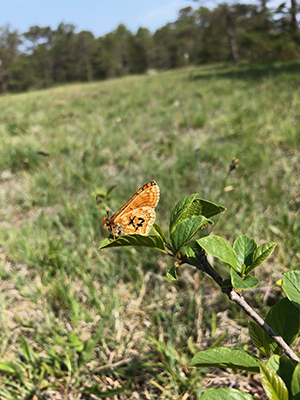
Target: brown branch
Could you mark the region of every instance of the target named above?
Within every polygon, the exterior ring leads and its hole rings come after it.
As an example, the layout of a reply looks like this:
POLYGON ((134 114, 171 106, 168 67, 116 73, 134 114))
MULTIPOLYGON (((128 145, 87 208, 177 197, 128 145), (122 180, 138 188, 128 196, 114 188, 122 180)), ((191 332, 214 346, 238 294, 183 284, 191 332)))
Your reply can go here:
POLYGON ((290 358, 300 363, 300 359, 294 352, 287 344, 280 335, 275 332, 252 308, 245 300, 244 297, 239 294, 232 289, 228 295, 229 299, 233 301, 239 305, 245 312, 248 315, 263 329, 281 348, 286 354, 290 358))
POLYGON ((223 280, 222 278, 215 270, 210 264, 207 259, 204 249, 203 248, 201 252, 196 252, 195 254, 199 260, 201 264, 202 265, 196 265, 196 268, 200 270, 201 270, 207 274, 222 288, 222 284, 223 280))
POLYGON ((222 290, 222 292, 226 294, 230 300, 236 303, 243 309, 245 313, 253 319, 280 347, 286 354, 290 358, 300 363, 300 359, 294 352, 287 344, 280 335, 275 332, 252 308, 246 301, 242 295, 238 293, 231 287, 222 287, 223 278, 216 272, 207 260, 204 249, 203 251, 194 253, 200 261, 200 265, 193 264, 193 263, 186 259, 186 263, 193 266, 202 271, 206 273, 219 285, 222 290))

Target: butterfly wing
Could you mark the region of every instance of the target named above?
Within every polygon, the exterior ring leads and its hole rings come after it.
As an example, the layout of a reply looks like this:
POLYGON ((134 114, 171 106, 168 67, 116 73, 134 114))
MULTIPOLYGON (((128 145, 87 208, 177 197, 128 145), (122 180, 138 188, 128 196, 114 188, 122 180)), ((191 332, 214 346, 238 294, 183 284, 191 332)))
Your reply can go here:
POLYGON ((110 219, 114 222, 117 218, 121 218, 123 214, 135 209, 139 207, 148 207, 155 208, 159 200, 159 195, 160 193, 159 188, 155 181, 150 181, 144 185, 139 189, 137 191, 121 208, 112 215, 110 219))
POLYGON ((122 233, 120 233, 124 235, 131 234, 138 234, 147 235, 150 231, 155 221, 156 215, 154 209, 150 207, 144 206, 145 207, 140 207, 128 212, 122 214, 122 217, 116 221, 116 225, 120 225, 122 229, 122 233))
POLYGON ((154 210, 159 200, 160 191, 158 186, 155 181, 150 181, 144 185, 117 211, 109 218, 109 224, 115 236, 127 234, 134 234, 134 233, 146 235, 148 234, 154 224, 156 215, 154 210))

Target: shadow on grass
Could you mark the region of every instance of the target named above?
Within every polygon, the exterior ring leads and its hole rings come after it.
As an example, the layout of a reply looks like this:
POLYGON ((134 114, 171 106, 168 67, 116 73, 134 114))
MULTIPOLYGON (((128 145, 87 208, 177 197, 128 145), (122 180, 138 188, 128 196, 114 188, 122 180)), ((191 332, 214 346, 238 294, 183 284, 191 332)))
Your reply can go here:
POLYGON ((300 73, 300 60, 296 60, 292 62, 283 63, 279 65, 271 64, 251 64, 241 68, 241 66, 231 66, 214 67, 210 73, 206 71, 200 74, 191 77, 191 80, 199 80, 218 77, 223 78, 233 79, 254 80, 259 80, 267 76, 276 76, 284 73, 289 74, 300 73), (218 69, 223 69, 223 71, 215 71, 218 69))

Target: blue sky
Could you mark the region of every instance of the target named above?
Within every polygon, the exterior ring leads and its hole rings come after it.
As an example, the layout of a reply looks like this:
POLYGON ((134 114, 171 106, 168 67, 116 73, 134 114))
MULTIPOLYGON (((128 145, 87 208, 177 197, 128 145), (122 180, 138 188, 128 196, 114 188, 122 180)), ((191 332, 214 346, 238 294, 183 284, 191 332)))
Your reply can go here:
POLYGON ((190 0, 153 0, 149 1, 139 0, 57 0, 0 0, 0 27, 8 23, 12 29, 16 29, 21 33, 26 32, 30 26, 36 25, 43 26, 49 26, 53 29, 57 27, 60 22, 72 23, 77 27, 77 31, 86 30, 93 32, 96 37, 101 36, 115 29, 120 23, 124 23, 133 33, 141 26, 146 27, 153 32, 158 28, 177 19, 179 9, 189 6, 194 6, 198 7, 198 4, 190 0))

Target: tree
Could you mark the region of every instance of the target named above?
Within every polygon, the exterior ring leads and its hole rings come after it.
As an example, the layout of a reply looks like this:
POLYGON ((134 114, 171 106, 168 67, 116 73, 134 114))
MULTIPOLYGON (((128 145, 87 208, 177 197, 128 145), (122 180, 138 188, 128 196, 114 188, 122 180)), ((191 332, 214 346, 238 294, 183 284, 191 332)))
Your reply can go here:
POLYGON ((53 36, 53 32, 49 26, 45 27, 34 26, 30 27, 28 31, 23 34, 26 40, 32 42, 32 46, 28 48, 30 49, 33 53, 40 45, 45 44, 49 47, 52 41, 53 36))
POLYGON ((55 79, 54 75, 54 71, 53 60, 51 52, 53 44, 54 37, 54 33, 49 26, 45 27, 34 26, 29 28, 28 32, 26 32, 22 35, 26 38, 25 39, 31 42, 31 46, 26 49, 30 51, 29 59, 35 72, 35 86, 40 87, 50 87, 53 83, 55 79))
POLYGON ((91 61, 93 70, 94 77, 97 79, 105 79, 109 77, 115 75, 110 75, 113 69, 112 64, 113 66, 113 57, 111 52, 106 49, 107 41, 104 37, 99 37, 95 42, 94 48, 91 61))
POLYGON ((155 56, 155 62, 156 68, 161 69, 165 69, 178 67, 180 64, 180 53, 179 44, 175 34, 174 27, 172 24, 167 24, 167 25, 157 30, 153 35, 155 56))
POLYGON ((177 20, 175 23, 175 34, 178 41, 179 49, 181 57, 180 61, 180 65, 184 64, 186 58, 190 61, 195 62, 196 58, 196 45, 199 38, 199 28, 197 24, 197 15, 192 7, 187 7, 179 10, 179 15, 177 20))
POLYGON ((16 30, 11 32, 8 24, 0 29, 0 92, 3 92, 7 90, 12 74, 10 69, 12 64, 15 60, 19 54, 19 46, 22 42, 20 36, 16 30))
POLYGON ((297 4, 297 0, 291 0, 291 7, 287 9, 287 5, 285 1, 276 8, 275 13, 282 16, 278 19, 277 24, 280 30, 284 30, 287 32, 291 33, 295 33, 297 32, 299 27, 298 24, 297 18, 297 14, 299 11, 299 7, 297 4))
POLYGON ((129 42, 133 34, 127 29, 125 25, 120 24, 117 28, 113 33, 113 54, 116 61, 119 67, 119 71, 120 75, 128 73, 129 69, 129 42))
POLYGON ((154 67, 154 47, 153 38, 149 30, 145 28, 139 28, 135 36, 133 34, 129 40, 130 68, 130 73, 144 73, 148 69, 154 67))
POLYGON ((291 0, 290 14, 291 16, 291 29, 294 33, 295 32, 299 29, 298 28, 297 14, 298 10, 297 1, 295 0, 291 0))
POLYGON ((95 77, 103 79, 110 77, 121 76, 128 73, 130 69, 130 56, 129 52, 130 42, 132 39, 132 35, 125 25, 120 24, 117 29, 107 34, 103 37, 99 37, 96 42, 92 61, 95 77))
POLYGON ((80 55, 76 54, 75 41, 75 26, 71 24, 60 23, 58 27, 53 33, 53 45, 51 49, 51 54, 53 62, 54 78, 56 82, 65 82, 71 81, 76 79, 76 71, 74 67, 76 60, 80 55))
POLYGON ((226 30, 228 22, 227 21, 227 17, 223 10, 223 6, 219 5, 216 9, 210 10, 206 7, 201 7, 196 11, 199 28, 199 38, 197 41, 197 63, 203 63, 225 61, 229 61, 232 53, 228 43, 228 35, 226 30))
POLYGON ((77 55, 77 58, 75 66, 77 79, 83 81, 87 80, 92 82, 93 78, 92 57, 93 55, 95 44, 95 40, 94 36, 91 32, 87 31, 82 31, 76 35, 74 39, 75 41, 74 47, 75 45, 75 51, 77 55))
POLYGON ((10 66, 10 75, 9 80, 7 83, 7 90, 13 92, 17 92, 26 91, 32 88, 40 88, 40 83, 36 74, 36 70, 32 62, 31 57, 25 54, 21 54, 14 59, 10 66))

